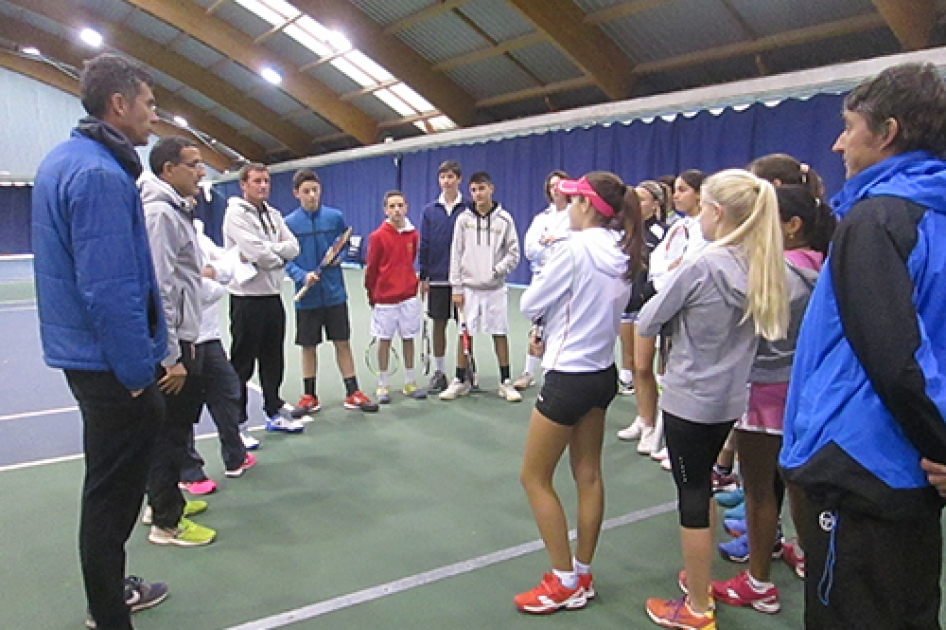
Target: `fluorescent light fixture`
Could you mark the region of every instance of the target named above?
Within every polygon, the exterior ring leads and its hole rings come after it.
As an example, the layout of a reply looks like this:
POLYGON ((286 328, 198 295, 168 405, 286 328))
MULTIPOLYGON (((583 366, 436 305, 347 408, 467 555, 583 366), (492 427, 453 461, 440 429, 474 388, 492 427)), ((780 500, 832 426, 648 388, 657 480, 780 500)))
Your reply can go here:
POLYGON ((188 121, 180 115, 173 116, 173 120, 179 127, 186 128, 188 127, 188 121))
POLYGON ((348 39, 341 33, 336 31, 331 31, 328 36, 329 42, 336 50, 338 52, 344 52, 350 50, 352 46, 348 39))
POLYGON ((260 75, 267 81, 274 85, 280 85, 282 81, 282 78, 280 74, 271 68, 266 67, 268 68, 264 68, 260 71, 260 75))
POLYGON ((100 33, 90 28, 84 28, 79 35, 80 39, 88 45, 94 48, 99 48, 104 44, 104 38, 100 33))
POLYGON ((35 47, 29 46, 21 49, 22 53, 32 56, 37 56, 37 57, 41 56, 40 50, 35 47))

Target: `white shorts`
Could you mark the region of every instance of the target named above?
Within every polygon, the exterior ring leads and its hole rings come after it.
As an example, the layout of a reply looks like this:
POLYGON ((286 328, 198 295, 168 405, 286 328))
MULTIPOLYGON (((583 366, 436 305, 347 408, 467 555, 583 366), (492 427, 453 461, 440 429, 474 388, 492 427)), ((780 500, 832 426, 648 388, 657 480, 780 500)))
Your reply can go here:
POLYGON ((464 300, 463 309, 470 334, 508 335, 509 325, 508 321, 507 288, 504 286, 496 289, 478 289, 464 288, 464 300))
POLYGON ((421 306, 420 301, 417 297, 413 297, 396 304, 376 304, 372 311, 370 333, 373 337, 385 340, 391 340, 396 333, 403 339, 413 339, 419 335, 421 324, 421 306))

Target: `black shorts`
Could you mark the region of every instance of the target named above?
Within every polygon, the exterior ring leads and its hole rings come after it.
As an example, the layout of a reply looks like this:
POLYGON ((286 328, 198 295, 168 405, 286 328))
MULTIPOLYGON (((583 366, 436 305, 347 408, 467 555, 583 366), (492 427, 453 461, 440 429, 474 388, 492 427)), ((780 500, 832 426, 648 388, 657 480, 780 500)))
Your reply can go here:
POLYGON ((448 286, 431 286, 428 295, 428 315, 432 320, 445 321, 457 318, 456 310, 452 300, 452 287, 448 286))
POLYGON ((332 341, 349 341, 351 334, 347 303, 344 303, 328 307, 309 309, 296 309, 296 316, 297 327, 295 342, 297 346, 312 347, 319 345, 323 340, 322 332, 324 327, 327 338, 332 341))
POLYGON ((617 370, 613 364, 604 370, 584 373, 570 373, 555 371, 549 371, 545 374, 543 387, 536 400, 535 409, 554 422, 566 426, 573 426, 593 408, 607 409, 617 393, 617 370))

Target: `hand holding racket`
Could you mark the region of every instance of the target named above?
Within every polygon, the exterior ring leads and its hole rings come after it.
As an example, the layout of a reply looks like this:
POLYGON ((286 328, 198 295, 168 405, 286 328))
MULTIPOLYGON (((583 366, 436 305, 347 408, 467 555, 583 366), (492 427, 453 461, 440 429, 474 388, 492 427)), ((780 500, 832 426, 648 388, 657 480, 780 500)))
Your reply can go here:
POLYGON ((421 353, 421 362, 424 375, 430 374, 431 356, 431 341, 429 331, 427 312, 427 292, 423 295, 421 316, 422 318, 421 353))
MULTIPOLYGON (((324 268, 334 263, 349 241, 352 231, 352 227, 347 227, 326 252, 320 264, 312 273, 319 276, 324 268)), ((308 291, 314 284, 314 282, 310 284, 307 279, 305 284, 295 295, 294 300, 297 302, 301 301, 308 291)))
POLYGON ((460 330, 462 351, 467 360, 467 368, 468 380, 472 389, 476 389, 478 386, 475 360, 472 349, 472 339, 467 325, 462 306, 458 306, 457 311, 460 330))

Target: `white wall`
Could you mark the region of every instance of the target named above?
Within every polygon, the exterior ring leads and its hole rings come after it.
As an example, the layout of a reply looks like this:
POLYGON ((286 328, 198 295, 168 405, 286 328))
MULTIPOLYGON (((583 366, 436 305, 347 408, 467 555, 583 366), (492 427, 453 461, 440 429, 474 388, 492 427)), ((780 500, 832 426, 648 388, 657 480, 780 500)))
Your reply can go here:
POLYGON ((57 144, 67 138, 76 121, 85 114, 78 98, 17 73, 0 68, 0 127, 4 130, 0 134, 0 172, 7 171, 14 177, 21 177, 32 180, 39 163, 48 151, 57 144))

